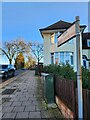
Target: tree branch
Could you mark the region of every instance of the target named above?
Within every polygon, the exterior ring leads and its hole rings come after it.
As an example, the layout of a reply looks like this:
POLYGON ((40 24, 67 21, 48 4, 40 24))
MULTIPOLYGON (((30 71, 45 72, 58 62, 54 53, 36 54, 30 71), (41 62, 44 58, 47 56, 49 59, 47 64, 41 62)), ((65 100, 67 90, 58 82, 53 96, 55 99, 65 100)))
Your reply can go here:
POLYGON ((9 57, 7 53, 5 51, 5 49, 4 51, 1 47, 0 49, 7 57, 9 60, 9 57))

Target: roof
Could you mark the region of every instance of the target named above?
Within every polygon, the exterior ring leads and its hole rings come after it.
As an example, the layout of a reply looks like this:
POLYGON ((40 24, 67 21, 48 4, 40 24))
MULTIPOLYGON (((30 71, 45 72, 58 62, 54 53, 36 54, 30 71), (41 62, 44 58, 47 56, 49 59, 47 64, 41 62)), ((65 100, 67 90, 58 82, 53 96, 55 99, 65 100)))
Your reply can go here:
MULTIPOLYGON (((67 29, 73 24, 75 23, 73 22, 74 23, 66 22, 61 20, 45 28, 40 29, 39 28, 40 32, 48 30, 52 30, 61 29, 67 29)), ((79 27, 84 28, 87 26, 85 25, 79 27)))
POLYGON ((85 40, 90 39, 90 32, 86 32, 88 33, 83 33, 82 37, 84 41, 85 40))
POLYGON ((61 29, 65 29, 69 28, 72 24, 73 23, 66 22, 61 20, 45 28, 41 29, 40 30, 40 31, 45 30, 50 30, 61 29))
POLYGON ((82 48, 85 49, 90 49, 90 47, 87 46, 87 39, 90 39, 90 32, 86 32, 88 33, 83 33, 82 36, 82 48))

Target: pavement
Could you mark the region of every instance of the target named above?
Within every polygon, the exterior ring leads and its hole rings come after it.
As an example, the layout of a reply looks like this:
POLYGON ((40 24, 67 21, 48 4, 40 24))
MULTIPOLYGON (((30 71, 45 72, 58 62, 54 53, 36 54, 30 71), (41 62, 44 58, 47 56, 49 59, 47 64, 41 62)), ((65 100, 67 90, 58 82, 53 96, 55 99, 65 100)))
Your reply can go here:
MULTIPOLYGON (((28 70, 24 69, 17 69, 19 70, 15 70, 15 76, 14 74, 15 77, 28 70)), ((10 79, 10 78, 14 78, 13 77, 3 78, 3 80, 1 76, 0 79, 0 84, 10 79)))
POLYGON ((21 119, 21 120, 24 119, 24 120, 27 119, 35 118, 42 119, 59 119, 63 118, 63 117, 61 113, 57 107, 55 108, 48 108, 46 103, 43 98, 43 94, 42 83, 40 79, 34 75, 35 73, 35 71, 28 71, 23 74, 13 81, 7 85, 0 89, 0 118, 4 119, 7 118, 10 120, 12 117, 14 120, 21 119))

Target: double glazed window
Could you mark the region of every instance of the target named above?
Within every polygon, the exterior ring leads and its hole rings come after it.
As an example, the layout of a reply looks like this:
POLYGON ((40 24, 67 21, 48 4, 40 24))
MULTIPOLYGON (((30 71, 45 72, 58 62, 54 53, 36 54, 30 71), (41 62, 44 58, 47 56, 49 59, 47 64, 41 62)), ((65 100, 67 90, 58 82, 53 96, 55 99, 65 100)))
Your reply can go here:
POLYGON ((67 64, 67 63, 71 65, 73 65, 73 53, 71 52, 60 52, 60 63, 63 64, 67 64))
POLYGON ((55 64, 58 64, 59 62, 58 52, 56 52, 55 55, 55 64))
POLYGON ((58 63, 63 64, 67 64, 67 63, 71 65, 73 65, 73 53, 71 52, 54 52, 56 53, 51 53, 51 64, 53 63, 56 64, 60 64, 58 63))
POLYGON ((63 64, 64 62, 64 52, 60 52, 60 63, 63 64))
POLYGON ((54 53, 51 53, 51 64, 54 64, 54 53))

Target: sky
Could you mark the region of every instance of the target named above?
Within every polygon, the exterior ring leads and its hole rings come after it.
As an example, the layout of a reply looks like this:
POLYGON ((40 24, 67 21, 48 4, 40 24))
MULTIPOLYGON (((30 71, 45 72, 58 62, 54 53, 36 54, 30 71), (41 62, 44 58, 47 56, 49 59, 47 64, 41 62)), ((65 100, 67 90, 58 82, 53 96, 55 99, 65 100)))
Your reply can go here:
MULTIPOLYGON (((39 29, 46 27, 60 20, 63 20, 69 22, 74 22, 75 20, 75 16, 80 16, 80 24, 83 25, 88 25, 88 2, 3 2, 2 5, 2 43, 3 45, 5 41, 11 41, 16 39, 17 38, 22 37, 26 42, 31 41, 37 41, 41 43, 43 43, 43 39, 40 33, 39 29)), ((2 62, 0 59, 0 62, 6 63, 8 62, 6 58, 7 57, 3 57, 2 62)), ((87 32, 87 27, 86 30, 87 32)))
POLYGON ((10 0, 1 0, 4 2, 88 2, 88 0, 42 0, 44 1, 40 0, 12 0, 14 1, 10 0))

